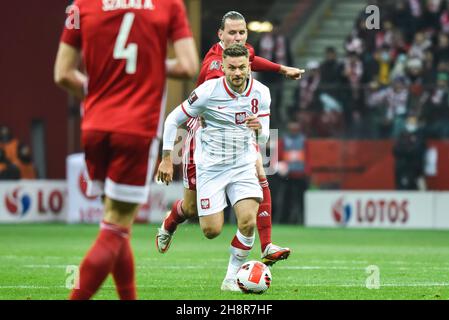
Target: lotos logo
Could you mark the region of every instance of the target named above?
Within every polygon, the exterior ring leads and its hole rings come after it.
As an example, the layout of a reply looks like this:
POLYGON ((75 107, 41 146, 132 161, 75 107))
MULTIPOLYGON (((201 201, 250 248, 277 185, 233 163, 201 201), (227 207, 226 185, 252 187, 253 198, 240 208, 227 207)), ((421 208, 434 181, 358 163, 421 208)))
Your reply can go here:
POLYGON ((350 205, 346 203, 345 205, 344 201, 344 197, 340 197, 333 205, 332 207, 332 211, 333 217, 336 222, 341 225, 346 225, 350 219, 351 218, 352 210, 350 205))
POLYGON ((18 215, 21 217, 25 216, 28 212, 31 206, 31 197, 26 193, 20 192, 21 188, 15 188, 13 192, 5 194, 5 201, 6 207, 10 213, 14 215, 18 215))
POLYGON ((405 199, 387 199, 383 198, 375 199, 356 199, 352 202, 344 201, 344 197, 340 197, 332 206, 332 213, 334 220, 341 225, 347 225, 349 221, 353 216, 355 225, 388 224, 396 224, 400 223, 404 224, 408 222, 410 217, 409 208, 409 201, 405 199))
POLYGON ((81 192, 84 197, 90 200, 96 199, 98 197, 96 196, 88 196, 87 193, 87 181, 86 179, 83 171, 81 171, 79 175, 78 182, 79 188, 81 192))

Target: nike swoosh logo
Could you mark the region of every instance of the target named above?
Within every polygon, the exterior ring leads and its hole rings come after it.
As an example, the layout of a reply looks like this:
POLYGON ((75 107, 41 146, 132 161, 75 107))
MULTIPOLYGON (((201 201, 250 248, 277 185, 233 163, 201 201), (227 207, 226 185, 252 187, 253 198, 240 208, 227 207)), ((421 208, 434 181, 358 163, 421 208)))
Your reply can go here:
POLYGON ((219 110, 227 108, 227 106, 218 106, 218 108, 219 110))

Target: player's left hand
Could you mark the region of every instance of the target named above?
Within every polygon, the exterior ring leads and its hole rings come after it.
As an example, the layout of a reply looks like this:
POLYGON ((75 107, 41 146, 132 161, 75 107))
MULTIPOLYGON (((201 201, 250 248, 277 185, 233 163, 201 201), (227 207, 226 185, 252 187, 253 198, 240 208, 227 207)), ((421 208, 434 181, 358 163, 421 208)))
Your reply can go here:
POLYGON ((253 115, 249 116, 245 119, 245 120, 247 127, 257 132, 257 130, 261 129, 262 127, 260 122, 257 116, 253 115))
POLYGON ((294 80, 298 80, 301 79, 303 73, 305 73, 305 71, 306 70, 297 68, 285 66, 281 66, 280 73, 284 75, 286 78, 294 80))

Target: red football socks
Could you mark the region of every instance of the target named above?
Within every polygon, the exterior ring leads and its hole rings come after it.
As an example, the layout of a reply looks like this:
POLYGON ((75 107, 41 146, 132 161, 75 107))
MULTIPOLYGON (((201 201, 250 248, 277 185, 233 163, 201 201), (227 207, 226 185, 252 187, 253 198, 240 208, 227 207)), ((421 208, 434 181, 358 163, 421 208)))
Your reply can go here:
POLYGON ((137 298, 135 282, 135 278, 134 259, 129 238, 125 239, 112 271, 113 278, 115 283, 118 295, 121 300, 136 300, 137 298))
POLYGON ((165 230, 171 233, 172 233, 176 230, 178 225, 186 220, 186 218, 185 218, 182 210, 182 206, 183 200, 177 200, 173 205, 170 213, 168 217, 166 218, 164 222, 164 226, 165 230))
MULTIPOLYGON (((110 272, 114 269, 119 279, 120 286, 126 282, 124 296, 128 297, 131 296, 127 290, 129 289, 129 278, 123 281, 123 274, 129 272, 133 275, 127 276, 133 279, 134 268, 129 268, 133 261, 130 258, 131 249, 124 248, 129 241, 129 229, 105 222, 102 222, 98 236, 95 242, 81 263, 79 275, 79 288, 74 288, 70 295, 70 300, 85 300, 89 299, 95 294, 110 272)), ((118 287, 119 292, 122 287, 118 287)))
POLYGON ((267 245, 271 243, 272 220, 271 217, 271 192, 269 188, 268 181, 265 179, 259 181, 262 188, 263 194, 263 202, 259 205, 259 209, 257 215, 257 220, 256 218, 258 232, 261 246, 261 251, 263 252, 267 245))

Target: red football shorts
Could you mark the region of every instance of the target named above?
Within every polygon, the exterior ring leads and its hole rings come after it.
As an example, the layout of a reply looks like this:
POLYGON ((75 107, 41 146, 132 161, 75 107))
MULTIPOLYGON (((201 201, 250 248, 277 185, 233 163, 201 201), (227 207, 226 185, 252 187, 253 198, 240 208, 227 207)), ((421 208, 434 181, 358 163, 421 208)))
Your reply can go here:
POLYGON ((108 197, 115 200, 132 203, 146 203, 148 199, 150 182, 153 176, 154 168, 157 160, 158 150, 158 140, 136 135, 119 133, 89 130, 83 130, 82 137, 88 174, 88 180, 87 195, 92 196, 104 194, 108 197))
POLYGON ((183 157, 182 161, 183 169, 183 183, 185 188, 196 192, 196 165, 194 161, 195 141, 195 131, 189 130, 186 140, 183 146, 183 157))

